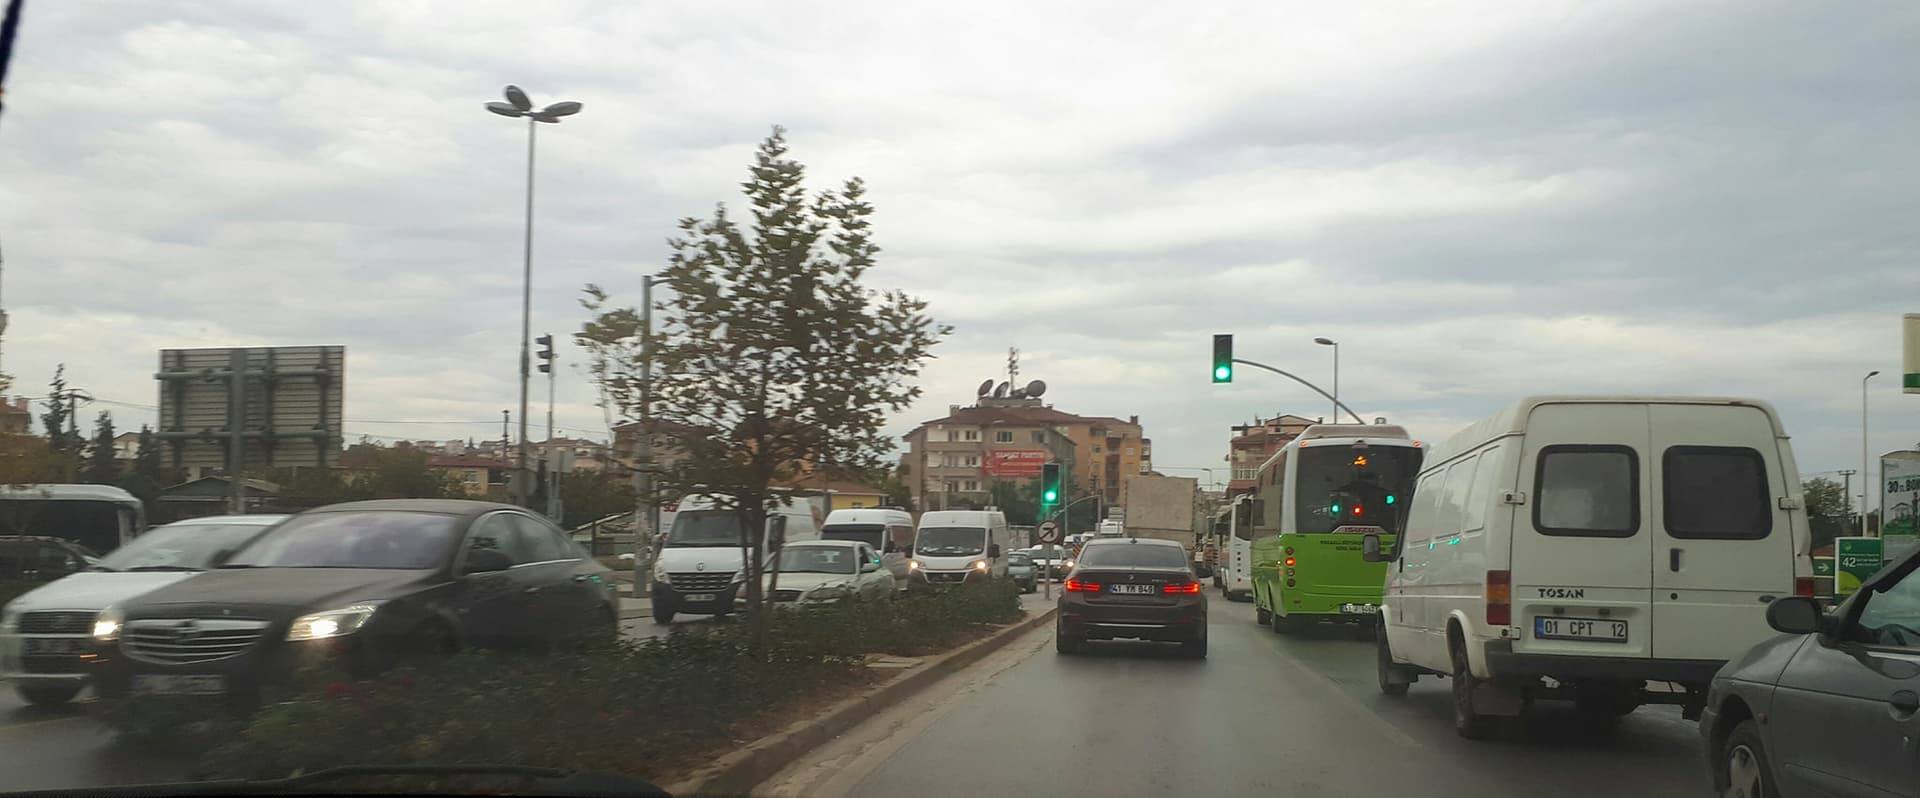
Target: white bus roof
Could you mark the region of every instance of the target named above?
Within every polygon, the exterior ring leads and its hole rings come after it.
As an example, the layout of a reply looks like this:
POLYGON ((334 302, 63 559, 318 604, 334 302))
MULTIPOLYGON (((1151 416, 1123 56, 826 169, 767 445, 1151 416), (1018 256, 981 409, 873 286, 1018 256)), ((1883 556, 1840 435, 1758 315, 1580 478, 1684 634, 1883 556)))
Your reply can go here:
POLYGON ((84 484, 31 484, 27 485, 0 485, 0 500, 83 501, 103 502, 138 507, 142 506, 140 500, 121 488, 106 485, 84 484))

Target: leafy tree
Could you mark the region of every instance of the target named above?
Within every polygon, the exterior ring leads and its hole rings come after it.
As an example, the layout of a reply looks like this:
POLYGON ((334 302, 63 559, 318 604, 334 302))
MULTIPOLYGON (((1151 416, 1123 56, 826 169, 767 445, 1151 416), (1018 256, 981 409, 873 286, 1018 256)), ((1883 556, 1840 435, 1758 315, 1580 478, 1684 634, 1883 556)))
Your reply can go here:
POLYGON ((1849 530, 1852 526, 1849 498, 1842 484, 1826 478, 1815 478, 1803 482, 1803 499, 1808 516, 1813 547, 1818 548, 1832 543, 1835 537, 1850 534, 1849 530))
POLYGON ((67 482, 73 478, 73 459, 69 454, 53 449, 47 440, 32 435, 0 435, 0 484, 18 485, 67 482))
MULTIPOLYGON (((681 430, 675 443, 687 456, 661 472, 656 484, 667 495, 705 493, 740 515, 749 611, 761 619, 763 553, 768 548, 766 521, 768 510, 807 491, 792 486, 804 463, 840 471, 876 470, 894 442, 881 431, 887 412, 905 408, 921 391, 909 382, 946 328, 924 315, 925 303, 898 291, 878 293, 862 281, 880 251, 871 236, 866 187, 858 178, 810 198, 805 191, 803 165, 790 157, 784 131, 777 127, 761 144, 743 190, 753 217, 745 228, 721 203, 710 218, 683 218, 662 277, 671 290, 657 339, 651 415, 681 430)), ((604 295, 590 285, 588 308, 595 315, 576 336, 605 369, 595 374, 604 392, 628 419, 639 417, 640 395, 636 310, 607 307, 604 295)))
POLYGON ((1002 510, 1011 525, 1038 525, 1040 481, 1036 479, 1022 482, 998 480, 990 483, 989 493, 992 504, 1002 510))
POLYGON ((160 446, 150 427, 142 425, 139 435, 136 455, 132 463, 120 480, 121 487, 142 500, 146 506, 149 518, 155 517, 159 495, 167 483, 169 475, 162 464, 160 446))
POLYGON ((563 519, 553 519, 571 529, 614 514, 631 511, 636 503, 632 479, 624 474, 607 471, 581 471, 562 475, 560 481, 563 519))
POLYGON ((42 417, 50 447, 57 451, 68 452, 78 448, 78 440, 68 437, 74 411, 73 397, 64 378, 64 362, 57 365, 55 374, 50 383, 46 411, 42 417))
POLYGON ((86 455, 86 462, 82 472, 83 482, 112 485, 120 481, 120 467, 116 457, 117 453, 114 440, 115 432, 110 412, 102 410, 97 417, 95 431, 86 455))

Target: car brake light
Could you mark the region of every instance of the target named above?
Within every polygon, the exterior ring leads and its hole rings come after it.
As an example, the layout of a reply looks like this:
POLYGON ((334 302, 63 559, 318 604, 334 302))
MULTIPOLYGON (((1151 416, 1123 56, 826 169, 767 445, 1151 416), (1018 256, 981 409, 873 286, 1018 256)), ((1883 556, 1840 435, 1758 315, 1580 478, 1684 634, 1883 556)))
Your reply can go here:
POLYGON ((1163 593, 1168 594, 1199 594, 1201 585, 1197 582, 1186 582, 1184 583, 1168 583, 1163 585, 1163 593))
POLYGON ((1811 577, 1797 577, 1794 581, 1794 595, 1800 597, 1811 598, 1815 596, 1815 580, 1811 577))
POLYGON ((1510 572, 1505 570, 1491 570, 1486 572, 1485 592, 1486 614, 1486 623, 1492 626, 1505 626, 1511 624, 1511 579, 1510 572))
POLYGON ((1096 593, 1100 591, 1101 587, 1098 583, 1090 582, 1078 579, 1068 579, 1064 584, 1064 590, 1068 592, 1089 592, 1096 593))

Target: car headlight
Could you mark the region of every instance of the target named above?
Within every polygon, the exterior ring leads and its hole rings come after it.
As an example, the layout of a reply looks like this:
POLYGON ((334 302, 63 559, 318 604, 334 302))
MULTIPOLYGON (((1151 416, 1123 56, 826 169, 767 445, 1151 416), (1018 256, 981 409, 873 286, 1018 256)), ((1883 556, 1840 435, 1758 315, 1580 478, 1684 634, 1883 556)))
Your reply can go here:
POLYGON ((975 570, 980 571, 984 571, 988 570, 989 565, 987 561, 983 560, 977 560, 973 562, 971 567, 975 570))
POLYGON ((922 567, 921 563, 917 560, 909 560, 908 565, 908 569, 911 571, 916 571, 921 569, 922 567))
POLYGON ((96 617, 92 632, 92 636, 95 641, 108 643, 117 641, 124 625, 124 614, 116 604, 102 610, 96 617))
POLYGON ((293 620, 286 637, 286 641, 298 641, 324 639, 349 635, 362 628, 378 609, 380 602, 362 602, 345 607, 307 614, 293 620))
POLYGON ((1063 561, 1063 567, 1070 569, 1074 567, 1074 560, 1068 559, 1063 561))

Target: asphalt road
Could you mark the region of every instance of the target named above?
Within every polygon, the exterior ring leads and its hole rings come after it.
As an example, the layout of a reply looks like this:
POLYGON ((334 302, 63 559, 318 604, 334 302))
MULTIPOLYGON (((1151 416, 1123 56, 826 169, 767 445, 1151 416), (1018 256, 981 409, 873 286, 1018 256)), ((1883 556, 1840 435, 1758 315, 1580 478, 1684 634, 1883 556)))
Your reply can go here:
POLYGON ((916 698, 880 714, 761 785, 763 794, 823 796, 974 795, 978 794, 1376 796, 1696 796, 1710 794, 1692 725, 1672 707, 1643 707, 1609 730, 1586 728, 1563 702, 1541 702, 1518 734, 1500 741, 1475 743, 1455 736, 1446 681, 1424 678, 1402 699, 1384 697, 1375 685, 1372 643, 1333 633, 1290 639, 1253 624, 1251 605, 1226 602, 1212 595, 1209 660, 1192 662, 1151 644, 1107 643, 1087 657, 1056 656, 1051 628, 1038 630, 916 698))
POLYGON ((0 793, 21 790, 75 788, 173 781, 186 778, 191 763, 183 756, 158 754, 121 741, 88 715, 91 703, 84 694, 78 702, 49 708, 26 704, 11 688, 0 690, 0 793))

